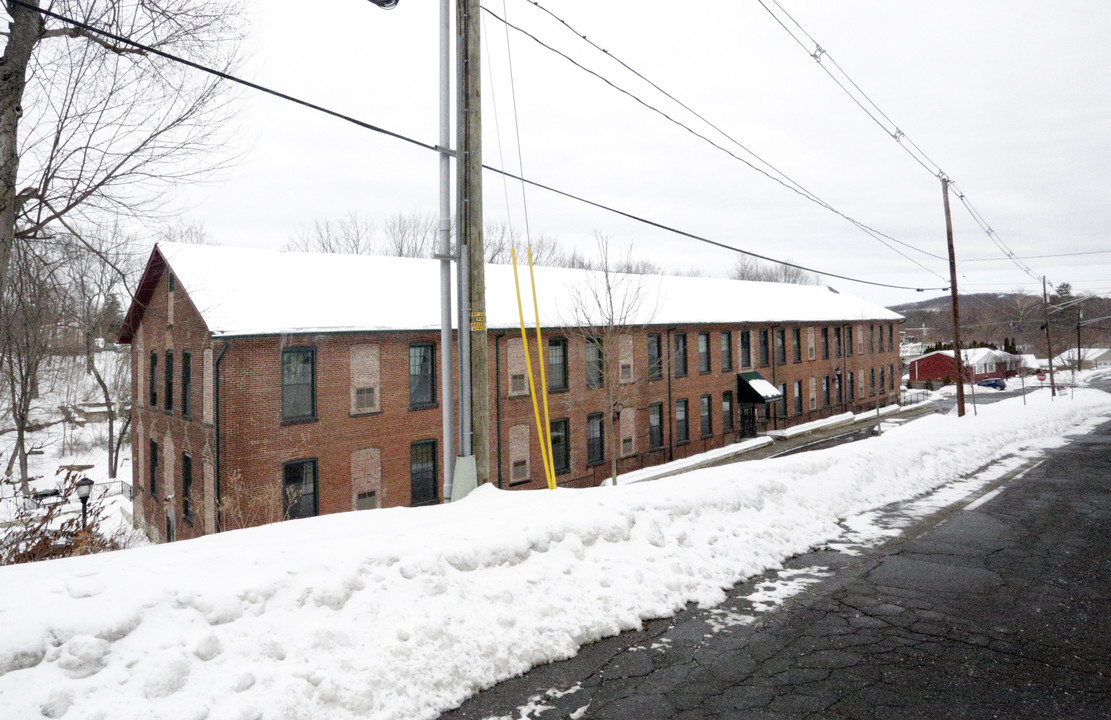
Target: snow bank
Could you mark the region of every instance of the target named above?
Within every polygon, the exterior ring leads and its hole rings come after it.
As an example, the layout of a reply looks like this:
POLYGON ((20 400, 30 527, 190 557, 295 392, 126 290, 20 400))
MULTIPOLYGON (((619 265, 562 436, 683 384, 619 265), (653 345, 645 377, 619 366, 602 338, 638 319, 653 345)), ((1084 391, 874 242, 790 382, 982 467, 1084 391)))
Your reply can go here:
POLYGON ((480 689, 537 664, 574 655, 580 645, 676 612, 691 600, 708 606, 723 599, 723 588, 839 534, 838 519, 937 487, 1021 446, 1053 443, 1066 432, 1111 412, 1111 395, 1081 388, 1075 400, 1052 402, 1045 392, 984 407, 976 418, 926 417, 866 441, 789 457, 706 469, 653 482, 585 490, 502 492, 485 486, 455 505, 333 515, 99 556, 0 569, 0 704, 6 717, 159 718, 430 718, 480 689))

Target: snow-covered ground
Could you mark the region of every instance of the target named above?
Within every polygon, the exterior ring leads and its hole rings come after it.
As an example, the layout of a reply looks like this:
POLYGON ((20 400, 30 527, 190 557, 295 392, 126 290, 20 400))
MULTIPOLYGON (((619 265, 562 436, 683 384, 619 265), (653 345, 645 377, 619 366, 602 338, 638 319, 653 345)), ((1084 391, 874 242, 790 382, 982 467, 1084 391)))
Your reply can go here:
MULTIPOLYGON (((691 601, 711 606, 724 599, 724 590, 745 577, 780 568, 784 559, 818 545, 883 537, 868 523, 871 511, 895 501, 918 497, 923 507, 956 500, 979 485, 963 478, 994 459, 1017 455, 1023 459, 1111 417, 1111 395, 1083 387, 1067 402, 1051 401, 1046 390, 984 406, 975 417, 929 416, 891 428, 881 436, 821 451, 694 471, 661 480, 585 490, 503 492, 486 485, 455 505, 373 511, 312 518, 160 546, 0 569, 0 706, 3 717, 220 720, 226 718, 430 718, 483 688, 542 663, 574 655, 581 645, 675 612, 691 601)), ((758 600, 769 604, 812 581, 786 574, 758 600)))

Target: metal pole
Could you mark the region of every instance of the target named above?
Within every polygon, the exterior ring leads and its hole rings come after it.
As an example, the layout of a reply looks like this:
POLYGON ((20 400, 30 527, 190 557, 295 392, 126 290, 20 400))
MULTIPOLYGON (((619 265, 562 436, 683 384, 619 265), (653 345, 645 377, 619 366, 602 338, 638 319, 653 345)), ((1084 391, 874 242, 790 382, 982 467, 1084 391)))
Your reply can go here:
POLYGON ((953 233, 948 191, 949 179, 942 174, 943 197, 946 227, 950 274, 954 356, 957 379, 957 403, 958 417, 963 417, 965 413, 964 381, 963 360, 961 352, 959 310, 959 301, 953 233))
POLYGON ((450 238, 451 211, 450 200, 451 153, 450 148, 450 0, 441 0, 439 22, 439 202, 438 255, 440 262, 441 331, 440 341, 441 371, 442 455, 445 502, 451 498, 454 467, 453 385, 451 381, 452 363, 451 255, 450 238))

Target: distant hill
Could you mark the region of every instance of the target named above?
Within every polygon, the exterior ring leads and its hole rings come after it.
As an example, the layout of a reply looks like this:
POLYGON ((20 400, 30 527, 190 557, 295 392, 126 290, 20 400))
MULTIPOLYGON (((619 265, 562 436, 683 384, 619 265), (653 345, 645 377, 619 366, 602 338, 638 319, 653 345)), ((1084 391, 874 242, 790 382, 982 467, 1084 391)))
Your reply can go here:
MULTIPOLYGON (((1041 296, 1013 293, 973 293, 959 295, 963 345, 991 344, 1001 348, 1005 339, 1013 339, 1020 350, 1042 356, 1047 352, 1044 332, 1045 312, 1041 296)), ((905 329, 908 338, 927 343, 952 341, 950 297, 945 295, 930 299, 890 306, 891 310, 906 317, 905 329)), ((1111 316, 1111 298, 1089 297, 1081 302, 1051 314, 1050 330, 1055 352, 1075 346, 1078 310, 1086 320, 1111 316)), ((1080 328, 1082 345, 1111 346, 1111 319, 1080 328)), ((1050 307, 1078 298, 1050 296, 1050 307)))

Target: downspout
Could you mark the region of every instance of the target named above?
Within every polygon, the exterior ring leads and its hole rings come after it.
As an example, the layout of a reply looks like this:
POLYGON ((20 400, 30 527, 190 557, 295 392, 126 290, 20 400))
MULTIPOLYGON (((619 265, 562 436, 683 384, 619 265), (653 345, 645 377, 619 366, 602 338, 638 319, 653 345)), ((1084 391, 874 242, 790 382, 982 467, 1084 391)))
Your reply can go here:
MULTIPOLYGON (((772 325, 769 330, 770 338, 769 356, 771 368, 772 380, 772 384, 778 389, 776 373, 776 358, 778 346, 778 336, 776 332, 778 325, 772 325)), ((779 430, 778 425, 780 417, 780 406, 785 408, 786 402, 786 396, 784 393, 782 402, 773 404, 774 413, 773 422, 773 428, 779 430)), ((786 341, 784 337, 784 348, 786 341)))
MULTIPOLYGON (((673 403, 672 394, 672 375, 673 373, 671 351, 672 345, 672 333, 676 328, 668 328, 666 332, 667 356, 667 363, 666 367, 667 375, 667 393, 668 447, 668 457, 669 461, 674 460, 674 446, 672 408, 673 403)), ((689 421, 689 407, 688 409, 688 423, 689 421)))
POLYGON ((502 449, 501 390, 500 349, 500 340, 505 337, 506 333, 500 333, 494 336, 495 344, 495 355, 496 377, 495 385, 496 397, 496 440, 497 462, 498 467, 497 472, 497 485, 499 489, 503 488, 502 449))
POLYGON ((221 484, 221 473, 220 450, 221 446, 220 429, 220 370, 220 363, 231 343, 225 342, 214 362, 214 433, 215 455, 215 493, 216 525, 218 529, 221 524, 219 518, 220 514, 221 484))

